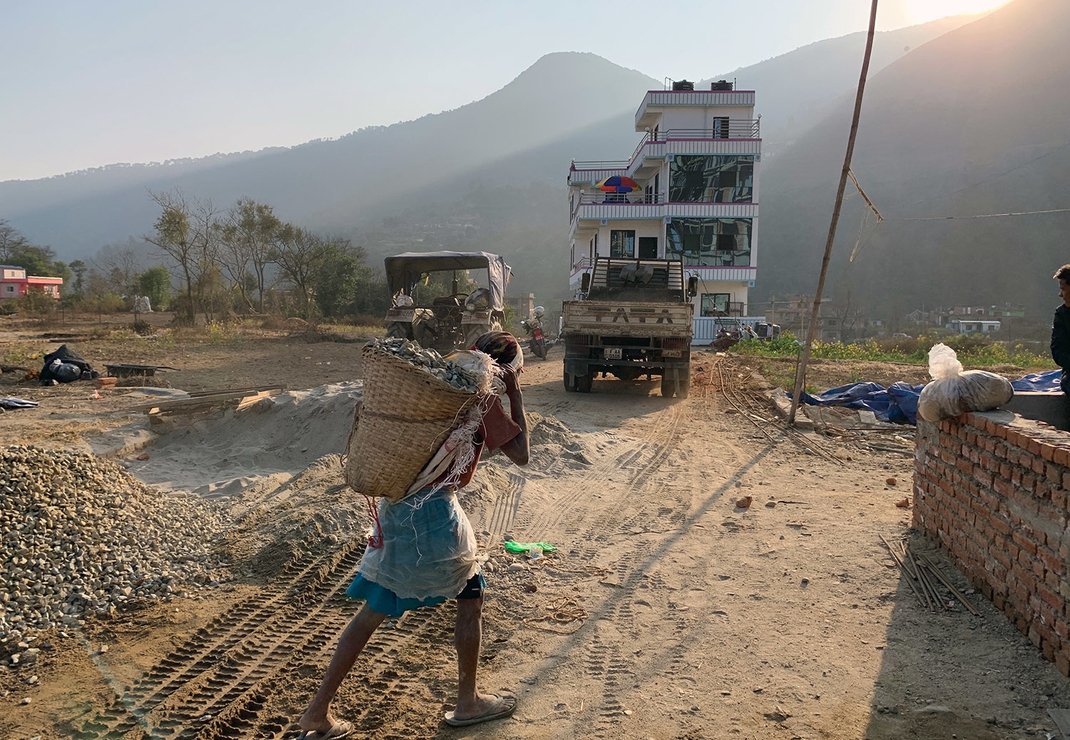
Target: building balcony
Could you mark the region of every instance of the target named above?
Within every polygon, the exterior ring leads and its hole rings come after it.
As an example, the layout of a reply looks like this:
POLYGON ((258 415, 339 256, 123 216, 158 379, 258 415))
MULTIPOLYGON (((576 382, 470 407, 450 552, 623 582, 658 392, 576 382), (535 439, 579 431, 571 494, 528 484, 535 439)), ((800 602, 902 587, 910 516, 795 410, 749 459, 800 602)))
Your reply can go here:
MULTIPOLYGON (((757 265, 727 265, 723 266, 715 265, 702 265, 690 264, 691 260, 684 259, 683 264, 684 273, 688 276, 697 275, 701 283, 715 283, 719 282, 732 283, 746 282, 749 284, 757 278, 757 265)), ((569 281, 570 289, 578 290, 583 273, 592 270, 593 262, 588 255, 578 256, 576 262, 571 267, 569 281)))
MULTIPOLYGON (((674 202, 670 203, 658 202, 661 197, 656 194, 631 193, 627 194, 593 193, 583 193, 572 198, 572 209, 569 238, 575 238, 578 231, 595 230, 605 222, 621 220, 634 220, 680 218, 757 218, 759 204, 751 202, 674 202)), ((731 187, 724 191, 734 191, 731 187)))
POLYGON ((661 162, 674 155, 750 155, 760 158, 761 150, 760 123, 759 119, 729 119, 709 129, 673 129, 655 132, 651 131, 644 135, 628 160, 618 160, 572 161, 568 178, 568 185, 593 184, 613 175, 625 175, 638 179, 646 179, 652 166, 660 167, 661 162))
POLYGON ((736 107, 753 108, 755 101, 755 91, 717 90, 652 90, 647 92, 635 115, 635 128, 640 131, 645 127, 652 127, 656 121, 657 115, 666 108, 699 106, 706 107, 736 107))
POLYGON ((689 260, 684 259, 684 271, 689 275, 697 275, 702 283, 718 282, 749 282, 756 279, 757 271, 757 265, 704 265, 688 264, 689 260))

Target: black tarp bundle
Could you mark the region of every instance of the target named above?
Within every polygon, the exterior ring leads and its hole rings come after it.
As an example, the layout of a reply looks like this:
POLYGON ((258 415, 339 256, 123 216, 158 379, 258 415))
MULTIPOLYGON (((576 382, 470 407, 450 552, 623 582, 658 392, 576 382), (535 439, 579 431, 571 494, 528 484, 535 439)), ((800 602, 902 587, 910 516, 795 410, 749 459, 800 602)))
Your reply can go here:
POLYGON ((98 373, 92 369, 91 364, 63 344, 58 349, 44 356, 44 363, 40 376, 41 385, 50 385, 54 383, 66 383, 84 379, 90 379, 98 377, 98 373))

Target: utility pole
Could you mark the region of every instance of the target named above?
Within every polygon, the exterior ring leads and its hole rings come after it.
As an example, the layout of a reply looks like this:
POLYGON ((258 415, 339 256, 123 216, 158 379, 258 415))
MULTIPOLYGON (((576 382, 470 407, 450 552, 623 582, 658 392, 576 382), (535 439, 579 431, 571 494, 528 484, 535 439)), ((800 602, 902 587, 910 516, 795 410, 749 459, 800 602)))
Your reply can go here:
POLYGON ((819 309, 837 226, 842 206, 846 184, 850 171, 865 86, 875 33, 875 24, 878 0, 872 0, 867 39, 859 83, 857 89, 852 121, 844 163, 838 187, 826 243, 816 292, 814 297, 810 322, 808 328, 806 341, 797 370, 788 421, 789 425, 794 425, 800 396, 805 387, 806 369, 819 321, 819 309))

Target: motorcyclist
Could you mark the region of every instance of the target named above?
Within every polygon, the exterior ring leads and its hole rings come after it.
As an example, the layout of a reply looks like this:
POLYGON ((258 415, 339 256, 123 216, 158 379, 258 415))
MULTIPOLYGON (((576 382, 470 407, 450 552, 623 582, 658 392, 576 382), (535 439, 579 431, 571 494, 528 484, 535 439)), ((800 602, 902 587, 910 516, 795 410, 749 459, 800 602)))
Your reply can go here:
POLYGON ((541 306, 536 306, 533 310, 532 315, 524 323, 525 329, 530 338, 529 343, 529 347, 532 353, 541 359, 546 359, 547 351, 542 320, 545 314, 545 308, 541 306))

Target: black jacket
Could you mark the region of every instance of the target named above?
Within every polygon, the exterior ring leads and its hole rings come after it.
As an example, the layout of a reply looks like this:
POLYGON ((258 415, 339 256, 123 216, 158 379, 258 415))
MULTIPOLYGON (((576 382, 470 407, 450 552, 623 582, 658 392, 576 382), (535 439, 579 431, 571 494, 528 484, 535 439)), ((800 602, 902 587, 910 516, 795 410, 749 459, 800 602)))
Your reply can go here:
POLYGON ((1070 308, 1064 305, 1058 307, 1054 314, 1050 347, 1052 358, 1063 370, 1064 391, 1066 387, 1066 382, 1070 374, 1070 308))

